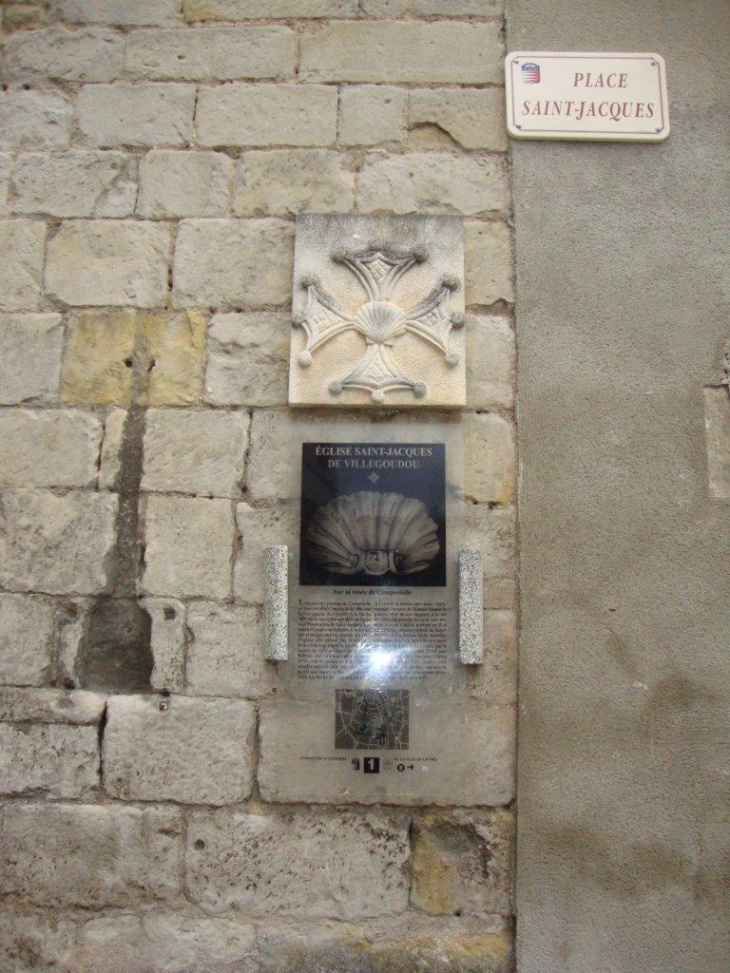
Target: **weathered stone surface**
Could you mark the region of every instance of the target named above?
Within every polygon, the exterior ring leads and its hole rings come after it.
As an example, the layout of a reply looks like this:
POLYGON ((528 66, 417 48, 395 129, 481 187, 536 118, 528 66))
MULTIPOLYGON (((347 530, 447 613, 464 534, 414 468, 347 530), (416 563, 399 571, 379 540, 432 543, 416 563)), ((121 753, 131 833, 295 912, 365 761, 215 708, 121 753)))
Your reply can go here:
POLYGON ((256 26, 230 27, 203 27, 174 30, 140 30, 129 35, 124 58, 125 70, 130 77, 152 80, 193 80, 197 81, 272 78, 288 78, 294 74, 296 34, 287 27, 256 26))
POLYGON ((115 80, 122 72, 124 43, 123 37, 115 31, 99 28, 72 30, 56 26, 44 30, 16 32, 6 40, 3 73, 4 79, 11 82, 40 82, 47 80, 94 82, 106 82, 115 80))
POLYGON ((105 559, 114 543, 114 521, 117 505, 116 495, 77 491, 59 497, 47 491, 5 491, 2 498, 2 515, 0 519, 0 585, 11 591, 36 591, 58 594, 72 593, 92 594, 101 591, 106 583, 105 559))
POLYGON ((359 22, 336 24, 302 39, 300 76, 306 80, 367 82, 500 83, 502 79, 502 48, 499 23, 473 25, 406 22, 359 22))
POLYGON ((730 498, 730 389, 726 386, 713 387, 708 386, 703 389, 704 395, 706 439, 708 459, 709 491, 711 496, 718 498, 730 498))
POLYGON ((485 578, 484 585, 484 609, 505 610, 515 610, 518 604, 517 593, 517 584, 516 579, 485 578))
POLYGON ((234 597, 243 602, 261 604, 264 598, 264 580, 265 576, 264 553, 265 547, 283 544, 293 546, 297 543, 299 527, 299 511, 294 503, 281 503, 264 507, 253 506, 247 503, 239 503, 236 508, 236 521, 240 539, 234 567, 234 597))
POLYGON ((22 914, 12 913, 9 906, 4 905, 3 912, 0 916, 0 968, 11 973, 22 970, 25 963, 25 957, 32 957, 31 961, 39 971, 52 970, 57 964, 58 956, 70 955, 75 939, 75 927, 70 920, 62 919, 54 912, 49 914, 39 911, 28 914, 24 906, 22 914))
POLYGON ((48 681, 55 638, 55 607, 51 599, 22 595, 2 593, 0 597, 0 684, 41 686, 48 681))
POLYGON ((105 697, 95 693, 81 690, 34 689, 24 688, 0 688, 0 723, 22 723, 53 724, 75 726, 97 726, 102 718, 106 703, 105 697))
POLYGON ((57 799, 90 798, 99 786, 98 728, 92 726, 46 725, 19 726, 0 723, 0 794, 7 796, 43 796, 57 799))
POLYGON ((411 153, 406 155, 388 156, 374 154, 367 157, 361 173, 358 196, 361 211, 387 209, 399 213, 434 211, 448 211, 472 215, 497 212, 504 213, 509 209, 509 189, 505 162, 500 159, 447 155, 436 153, 411 153))
POLYGON ((244 457, 248 444, 249 419, 246 413, 236 412, 165 410, 153 409, 148 412, 144 440, 144 472, 141 489, 148 491, 175 492, 222 497, 240 496, 244 467, 244 457))
POLYGON ((56 0, 55 6, 61 19, 70 23, 105 23, 117 25, 137 25, 156 24, 167 21, 175 21, 180 19, 181 0, 56 0))
POLYGON ((474 409, 511 409, 514 405, 515 367, 515 335, 507 319, 490 315, 468 315, 466 324, 467 354, 467 404, 474 409))
MULTIPOLYGON (((80 312, 69 318, 67 343, 62 376, 62 399, 71 403, 98 404, 183 405, 197 402, 201 392, 206 321, 199 312, 163 312, 149 313, 121 310, 80 312), (134 383, 135 370, 143 376, 143 381, 134 383)), ((113 443, 109 443, 105 462, 114 470, 113 443)))
POLYGON ((415 13, 422 16, 467 17, 471 16, 484 17, 498 15, 504 10, 504 0, 414 0, 413 8, 415 13))
POLYGON ((81 133, 93 144, 101 147, 130 146, 177 146, 190 144, 195 95, 195 86, 183 84, 148 83, 144 84, 89 85, 80 90, 77 105, 77 119, 81 133))
POLYGON ((266 146, 270 145, 311 146, 333 144, 336 138, 337 112, 337 89, 320 85, 271 85, 253 86, 233 83, 222 87, 200 89, 196 114, 196 127, 199 144, 206 147, 229 146, 266 146))
POLYGON ((20 150, 29 149, 35 150, 61 148, 67 146, 70 140, 73 111, 71 101, 61 94, 44 90, 27 90, 14 88, 0 93, 0 149, 20 150))
POLYGON ((464 417, 464 448, 465 464, 464 469, 465 489, 467 496, 481 503, 510 503, 514 496, 516 473, 516 460, 513 424, 500 416, 489 414, 469 414, 464 417))
POLYGON ((233 191, 233 213, 239 216, 295 215, 303 211, 349 212, 354 206, 355 174, 343 166, 340 156, 329 150, 302 150, 254 151, 245 154, 238 166, 233 191))
POLYGON ((253 499, 288 498, 295 496, 298 486, 292 470, 291 453, 287 440, 290 419, 286 412, 270 410, 259 410, 254 413, 251 429, 251 443, 248 467, 248 492, 253 499))
POLYGON ((245 314, 218 314, 213 317, 208 333, 208 350, 205 380, 205 397, 208 402, 218 405, 242 405, 257 406, 286 405, 291 321, 289 313, 265 312, 245 314))
POLYGON ((511 812, 504 810, 487 811, 458 810, 449 812, 432 811, 415 817, 411 833, 412 849, 412 881, 410 901, 413 906, 431 915, 473 915, 506 914, 511 910, 512 850, 514 835, 514 820, 511 812))
POLYGON ((373 810, 364 812, 294 809, 285 812, 263 809, 259 813, 231 812, 195 812, 189 821, 186 859, 189 895, 206 910, 214 913, 235 908, 254 916, 278 914, 293 916, 344 919, 402 912, 407 907, 408 885, 406 866, 409 852, 406 818, 373 810))
POLYGON ((395 18, 408 10, 409 4, 409 0, 361 0, 361 7, 365 15, 376 18, 395 18))
POLYGON ((169 693, 178 693, 183 691, 185 679, 185 661, 186 647, 185 624, 186 616, 184 603, 173 599, 145 597, 141 602, 143 607, 151 617, 152 622, 151 645, 154 661, 151 683, 152 688, 169 693))
POLYGON ((41 295, 41 277, 46 229, 43 223, 25 220, 0 221, 0 251, 4 255, 0 267, 0 310, 36 309, 41 295))
POLYGON ((189 21, 210 20, 244 20, 258 18, 299 18, 356 17, 358 10, 357 0, 183 0, 183 8, 185 19, 189 21))
POLYGON ((472 695, 496 704, 515 704, 517 697, 517 616, 514 610, 486 610, 483 615, 484 623, 484 661, 481 666, 470 667, 466 673, 467 691, 472 695))
POLYGON ((188 692, 195 695, 230 697, 258 698, 268 693, 274 685, 274 673, 263 657, 262 611, 260 607, 224 606, 203 602, 194 602, 189 607, 187 621, 190 637, 187 660, 188 692))
POLYGON ((245 801, 252 790, 256 715, 252 704, 235 700, 197 700, 185 697, 116 696, 110 699, 108 705, 108 721, 104 737, 104 788, 112 796, 126 800, 169 800, 191 804, 220 805, 245 801))
POLYGON ((137 187, 136 159, 119 152, 73 151, 54 154, 27 154, 20 156, 13 170, 11 204, 13 212, 21 214, 44 214, 60 217, 122 217, 131 215, 134 210, 137 187))
POLYGON ((61 360, 63 345, 63 324, 60 314, 0 314, 0 404, 7 405, 26 403, 48 404, 57 400, 60 382, 61 360))
POLYGON ((228 156, 222 153, 206 152, 189 153, 172 150, 162 150, 148 152, 140 164, 138 212, 140 216, 154 219, 176 217, 208 217, 225 215, 228 207, 229 184, 234 163, 228 156))
POLYGON ((465 503, 463 510, 463 518, 456 523, 453 535, 453 542, 456 549, 463 547, 479 550, 482 556, 482 563, 485 579, 505 577, 512 577, 516 570, 515 538, 516 522, 516 512, 514 507, 508 505, 492 508, 485 504, 465 503))
POLYGON ((86 908, 129 907, 147 902, 163 902, 179 899, 181 891, 180 866, 181 817, 179 810, 169 807, 142 809, 114 806, 95 806, 52 804, 11 804, 4 807, 0 835, 0 891, 32 902, 49 906, 77 906, 86 908))
POLYGON ((415 90, 410 93, 408 119, 410 127, 426 124, 436 125, 464 147, 470 149, 485 149, 493 151, 507 151, 507 141, 503 89, 436 88, 415 90))
POLYGON ((0 153, 0 215, 4 212, 7 201, 10 179, 10 175, 13 163, 11 155, 4 153, 0 153))
POLYGON ((121 469, 121 452, 124 428, 127 412, 123 409, 112 409, 104 418, 104 431, 100 454, 100 465, 98 477, 98 485, 100 489, 114 489, 118 484, 118 480, 121 469))
POLYGON ((230 305, 244 305, 253 306, 286 304, 290 299, 293 258, 293 234, 291 225, 279 220, 266 219, 241 221, 229 220, 184 221, 180 226, 175 253, 173 301, 177 307, 195 306, 212 307, 230 305))
POLYGON ((167 297, 170 227, 151 222, 111 221, 67 221, 49 242, 46 272, 46 286, 49 294, 70 305, 103 306, 107 305, 149 307, 164 305, 167 297))
POLYGON ((404 115, 406 92, 400 88, 384 85, 343 86, 340 94, 339 117, 339 141, 346 145, 370 145, 382 142, 399 141, 404 137, 404 115))
POLYGON ((231 562, 233 547, 233 521, 229 502, 222 499, 211 499, 151 496, 145 502, 146 554, 146 567, 144 575, 144 589, 149 594, 171 597, 203 597, 223 599, 230 595, 231 581, 231 562))
POLYGON ((466 222, 464 226, 466 270, 466 299, 467 305, 479 304, 488 306, 497 301, 514 302, 514 282, 512 260, 511 231, 505 222, 466 222))
POLYGON ((0 411, 0 487, 83 487, 95 484, 102 429, 100 421, 94 416, 74 410, 42 410, 11 409, 0 411))

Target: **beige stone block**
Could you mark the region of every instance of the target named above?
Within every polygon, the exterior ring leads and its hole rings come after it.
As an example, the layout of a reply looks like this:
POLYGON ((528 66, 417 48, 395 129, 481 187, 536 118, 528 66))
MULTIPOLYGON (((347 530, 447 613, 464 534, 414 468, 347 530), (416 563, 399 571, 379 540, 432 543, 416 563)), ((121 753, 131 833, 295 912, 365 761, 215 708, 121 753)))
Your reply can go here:
POLYGON ((304 80, 323 81, 378 82, 417 82, 470 84, 501 83, 503 50, 499 23, 478 24, 399 22, 361 22, 336 24, 303 38, 302 45, 300 75, 304 80))
POLYGON ((510 503, 514 498, 516 475, 516 461, 514 427, 510 421, 494 414, 467 414, 464 419, 464 475, 466 496, 480 503, 510 503))
POLYGON ((123 63, 124 38, 115 31, 99 28, 91 28, 72 31, 60 26, 54 26, 47 29, 17 32, 6 39, 3 72, 4 79, 11 82, 26 82, 35 83, 47 80, 78 82, 106 82, 115 80, 122 73, 123 63))
POLYGON ((340 93, 338 136, 340 142, 345 145, 371 145, 383 142, 400 141, 404 134, 404 121, 406 93, 403 89, 386 85, 343 86, 340 93))
POLYGON ((120 306, 152 307, 166 304, 171 234, 170 227, 150 222, 95 221, 66 222, 49 242, 46 269, 46 287, 49 294, 69 305, 120 306))
POLYGON ((149 614, 152 622, 151 643, 154 664, 150 682, 151 688, 168 693, 178 693, 183 691, 185 680, 186 635, 185 624, 186 615, 184 603, 170 598, 146 598, 141 599, 142 606, 149 614))
POLYGON ((26 220, 0 221, 0 253, 4 254, 0 266, 0 310, 36 309, 41 295, 41 278, 46 228, 43 223, 26 220))
POLYGON ((303 211, 321 211, 341 213, 350 211, 354 205, 355 174, 343 166, 341 157, 337 153, 324 150, 296 150, 254 151, 245 153, 238 166, 233 191, 233 213, 239 216, 260 216, 295 215, 303 211))
POLYGON ((261 18, 303 18, 354 17, 358 15, 358 0, 183 0, 183 8, 185 19, 192 22, 205 20, 220 21, 231 21, 261 18))
POLYGON ((0 404, 7 405, 26 403, 48 404, 57 401, 60 382, 61 359, 63 347, 63 326, 61 314, 0 314, 0 404))
POLYGON ((189 804, 223 805, 244 802, 250 795, 253 782, 253 762, 256 715, 253 705, 242 701, 221 699, 200 700, 184 697, 116 696, 109 699, 107 724, 104 736, 104 788, 111 796, 125 800, 169 800, 189 804))
POLYGON ((105 489, 112 490, 118 487, 118 480, 121 470, 121 451, 123 440, 124 426, 127 416, 127 410, 114 408, 104 417, 104 433, 101 446, 98 482, 99 489, 105 489))
POLYGON ((105 23, 124 26, 156 24, 168 21, 179 21, 181 16, 181 0, 56 0, 55 4, 56 10, 61 19, 70 23, 105 23))
POLYGON ((157 496, 149 496, 145 503, 146 562, 143 585, 145 593, 166 597, 227 599, 231 592, 231 568, 234 532, 231 505, 227 500, 157 496))
POLYGON ((511 409, 514 405, 516 356, 514 331, 506 319, 490 315, 468 315, 466 322, 467 362, 467 402, 470 407, 477 410, 498 409, 511 409))
POLYGON ((415 816, 411 832, 412 866, 411 905, 431 915, 464 915, 487 916, 491 914, 508 914, 511 910, 514 828, 514 818, 511 810, 471 810, 431 811, 415 816))
POLYGON ((504 301, 510 303, 514 302, 514 281, 512 251, 512 234, 507 224, 502 222, 466 222, 464 226, 465 239, 466 277, 466 302, 468 306, 477 304, 489 306, 498 301, 504 301))
POLYGON ((192 85, 169 83, 146 83, 142 84, 89 85, 82 88, 78 96, 76 117, 81 134, 92 144, 102 147, 129 146, 174 146, 189 145, 192 136, 195 89, 192 85))
POLYGON ((299 512, 295 503, 281 503, 262 507, 240 502, 236 508, 236 521, 240 539, 234 567, 234 597, 239 601, 258 604, 263 603, 265 574, 264 551, 267 546, 286 545, 292 547, 298 542, 299 522, 299 512))
POLYGON ((0 411, 0 487, 82 487, 95 485, 102 430, 101 422, 94 416, 74 410, 43 410, 9 409, 0 411))
POLYGON ((485 579, 513 577, 516 571, 516 511, 514 506, 508 505, 493 507, 483 504, 471 502, 464 504, 462 517, 458 519, 452 531, 454 549, 471 548, 478 550, 482 557, 482 566, 485 579))
POLYGON ((504 7, 504 0, 413 0, 413 8, 416 15, 425 16, 458 17, 487 17, 502 14, 504 7))
POLYGON ((0 26, 4 26, 8 32, 43 26, 47 13, 47 0, 21 0, 21 2, 13 2, 13 0, 7 0, 0 9, 0 26))
POLYGON ((484 700, 490 704, 515 704, 517 699, 517 613, 513 610, 489 610, 484 611, 484 661, 482 665, 468 668, 466 675, 466 690, 470 695, 484 700))
POLYGON ((283 305, 290 301, 293 255, 293 227, 282 220, 263 219, 259 220, 218 220, 184 221, 180 226, 175 250, 173 302, 176 307, 199 307, 283 305))
POLYGON ((182 828, 181 812, 171 807, 145 808, 64 804, 14 804, 4 807, 0 836, 1 863, 0 868, 0 891, 40 905, 99 909, 107 907, 128 908, 146 903, 169 902, 181 899, 180 847, 182 828))
POLYGON ((363 13, 367 16, 377 18, 395 18, 406 12, 409 8, 409 0, 361 0, 361 6, 363 13))
POLYGON ((712 387, 704 387, 705 420, 710 496, 718 498, 730 498, 730 388, 726 386, 712 387))
POLYGON ((24 955, 33 957, 33 961, 39 969, 52 969, 60 955, 71 955, 75 940, 75 926, 69 919, 61 918, 54 912, 46 913, 34 910, 30 912, 17 912, 6 905, 0 918, 0 967, 15 973, 18 969, 18 958, 24 955))
POLYGON ((0 526, 0 585, 9 591, 30 591, 54 594, 93 594, 102 590, 107 582, 105 566, 106 559, 115 542, 114 523, 117 506, 116 496, 85 491, 76 491, 60 496, 44 491, 15 490, 4 492, 2 499, 4 518, 0 526))
POLYGON ((250 421, 246 413, 236 412, 173 410, 150 409, 147 415, 144 442, 144 471, 141 488, 146 491, 174 492, 221 497, 240 497, 244 468, 244 458, 247 447, 250 421))
POLYGON ((51 673, 51 664, 55 641, 55 606, 51 600, 42 597, 2 593, 0 597, 0 684, 40 686, 49 681, 51 673))
POLYGON ((488 609, 501 610, 513 610, 517 608, 518 602, 518 594, 517 581, 514 579, 484 578, 484 607, 488 609))
POLYGON ((10 177, 13 164, 13 160, 11 154, 0 153, 0 216, 4 213, 6 207, 10 182, 10 177))
POLYGON ((137 211, 143 217, 158 219, 185 217, 208 217, 225 215, 228 207, 229 185, 234 165, 233 161, 223 153, 205 152, 185 152, 170 150, 150 151, 141 162, 139 175, 140 185, 137 211))
POLYGON ((139 30, 129 35, 124 58, 125 70, 130 77, 149 80, 190 80, 199 81, 249 79, 279 79, 291 77, 294 73, 296 61, 296 34, 287 27, 257 26, 229 27, 200 27, 169 30, 139 30))
POLYGON ((248 493, 255 500, 276 498, 281 499, 291 498, 297 495, 298 486, 292 466, 292 452, 288 437, 290 419, 285 411, 258 410, 254 412, 251 430, 251 442, 248 467, 248 493))
POLYGON ((235 908, 253 916, 285 915, 309 918, 349 919, 403 912, 407 906, 408 886, 406 868, 409 852, 406 818, 395 813, 297 809, 284 812, 266 809, 254 814, 242 811, 194 812, 189 820, 187 858, 188 889, 193 900, 212 913, 235 908))
POLYGON ((74 726, 98 726, 104 712, 106 704, 106 698, 99 694, 82 690, 34 689, 9 687, 0 689, 0 723, 21 723, 54 724, 74 726))
POLYGON ((415 90, 410 93, 408 119, 410 129, 420 125, 434 125, 445 132, 456 142, 467 149, 482 149, 503 152, 508 148, 504 102, 504 91, 500 89, 437 88, 415 90))
POLYGON ((0 150, 32 150, 65 148, 70 142, 73 109, 70 99, 58 93, 46 90, 12 88, 6 91, 0 91, 0 150))
POLYGON ((291 322, 289 313, 269 312, 255 312, 246 314, 228 313, 214 315, 208 333, 208 350, 205 380, 205 400, 216 405, 241 405, 258 406, 285 405, 287 401, 288 367, 291 322))
POLYGON ((56 799, 91 799, 99 786, 99 766, 98 729, 93 726, 46 725, 17 726, 0 722, 0 794, 6 797, 41 796, 56 799))
POLYGON ((503 160, 492 157, 458 156, 435 153, 411 153, 406 155, 388 156, 374 154, 367 157, 361 173, 359 187, 359 204, 362 211, 388 209, 397 213, 450 211, 470 215, 493 213, 505 213, 509 210, 510 198, 506 164, 503 160))
POLYGON ((28 154, 20 156, 13 170, 11 204, 13 212, 21 214, 40 214, 61 217, 121 217, 133 215, 137 190, 137 163, 134 157, 115 152, 91 152, 77 150, 54 154, 28 154))
POLYGON ((196 128, 199 145, 206 147, 233 146, 313 146, 334 144, 336 137, 338 95, 336 88, 322 85, 266 85, 254 86, 234 83, 220 87, 200 89, 196 114, 196 128))
POLYGON ((202 602, 193 602, 189 607, 187 620, 190 636, 187 664, 188 692, 193 695, 231 697, 257 699, 271 692, 275 682, 274 668, 264 660, 262 612, 261 607, 225 606, 202 602))

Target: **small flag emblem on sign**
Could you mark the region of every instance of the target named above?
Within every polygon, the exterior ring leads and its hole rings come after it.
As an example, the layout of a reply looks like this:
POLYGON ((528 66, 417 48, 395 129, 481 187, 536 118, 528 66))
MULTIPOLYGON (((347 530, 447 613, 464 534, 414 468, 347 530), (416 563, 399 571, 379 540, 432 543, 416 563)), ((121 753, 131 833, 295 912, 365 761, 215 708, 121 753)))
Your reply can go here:
POLYGON ((530 84, 536 84, 540 83, 540 68, 538 64, 533 62, 526 63, 521 66, 521 74, 523 83, 530 84))

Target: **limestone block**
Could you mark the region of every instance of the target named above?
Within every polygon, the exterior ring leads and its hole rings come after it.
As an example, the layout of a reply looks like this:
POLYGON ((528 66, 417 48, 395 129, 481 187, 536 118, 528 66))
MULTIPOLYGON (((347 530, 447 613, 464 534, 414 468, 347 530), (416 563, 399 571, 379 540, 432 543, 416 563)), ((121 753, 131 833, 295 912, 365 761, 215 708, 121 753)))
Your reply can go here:
POLYGON ((238 166, 233 191, 233 213, 238 216, 269 215, 295 215, 303 211, 349 212, 354 206, 355 174, 343 166, 339 155, 329 150, 295 150, 255 151, 245 153, 238 166))
POLYGON ((193 28, 170 30, 141 30, 130 33, 125 52, 125 70, 130 77, 151 80, 190 80, 199 81, 271 78, 275 79, 292 77, 296 62, 296 34, 287 27, 255 26, 193 28))
POLYGON ((183 697, 117 696, 110 699, 108 705, 108 720, 104 737, 104 788, 112 796, 125 800, 170 800, 183 803, 220 805, 245 801, 250 795, 253 782, 253 753, 256 718, 254 706, 239 700, 200 700, 183 697))
POLYGON ((186 645, 185 622, 185 605, 176 599, 148 598, 141 599, 142 606, 149 614, 152 622, 151 645, 154 662, 153 670, 150 682, 152 688, 169 693, 183 692, 185 678, 185 661, 186 645))
POLYGON ((0 688, 0 722, 6 723, 66 725, 79 727, 90 726, 98 726, 104 712, 106 701, 105 697, 96 693, 80 690, 36 689, 0 688))
POLYGON ((0 722, 0 794, 7 797, 42 796, 56 799, 91 798, 99 785, 98 729, 92 726, 46 725, 17 726, 0 722))
POLYGON ((0 684, 41 686, 49 680, 55 637, 55 608, 52 600, 41 597, 2 593, 0 597, 0 684))
POLYGON ((15 88, 0 92, 0 149, 8 150, 41 149, 53 149, 66 147, 70 141, 73 109, 71 101, 63 95, 48 90, 27 90, 15 88))
POLYGON ((205 400, 216 405, 239 405, 260 406, 285 405, 287 401, 288 362, 291 322, 288 313, 266 312, 255 312, 246 314, 227 313, 214 315, 208 333, 208 350, 205 380, 205 400))
POLYGON ((180 21, 181 0, 56 0, 55 7, 61 19, 70 23, 106 23, 116 25, 137 25, 156 24, 167 21, 180 21))
POLYGON ((146 564, 144 576, 144 591, 149 594, 170 597, 197 597, 223 599, 229 597, 231 585, 231 562, 233 547, 233 521, 229 502, 225 500, 158 496, 149 496, 145 502, 146 564))
POLYGON ((28 82, 35 83, 47 80, 81 82, 106 82, 115 80, 122 73, 123 61, 124 38, 115 31, 95 27, 72 31, 62 27, 54 26, 47 29, 17 32, 6 39, 3 72, 4 79, 11 82, 28 82))
POLYGON ((246 413, 232 412, 151 409, 147 415, 144 443, 144 473, 141 488, 146 491, 174 492, 222 497, 240 496, 250 421, 246 413))
POLYGON ((104 433, 101 446, 98 485, 100 489, 113 489, 118 488, 118 480, 121 470, 121 452, 123 441, 124 426, 127 416, 127 411, 123 409, 112 409, 104 419, 104 433))
POLYGON ((56 594, 95 594, 106 586, 105 560, 115 542, 114 523, 117 506, 117 496, 77 490, 59 497, 48 491, 5 491, 2 499, 4 516, 0 522, 0 585, 10 591, 35 591, 56 594))
POLYGON ((8 405, 26 403, 48 404, 57 400, 60 382, 61 359, 63 347, 63 324, 60 314, 0 314, 0 405, 8 405))
MULTIPOLYGON (((125 406, 133 402, 139 405, 183 405, 197 402, 201 392, 206 321, 199 312, 136 312, 132 310, 114 311, 85 311, 69 317, 67 343, 62 375, 62 397, 66 402, 90 404, 118 403, 125 406)), ((107 469, 114 471, 114 442, 105 443, 107 469)))
POLYGON ((499 610, 513 610, 517 608, 517 584, 516 579, 485 578, 484 585, 484 608, 499 610))
POLYGON ((14 804, 5 806, 0 831, 0 891, 29 901, 53 907, 75 906, 84 908, 133 907, 149 902, 169 902, 181 898, 180 844, 182 829, 181 813, 172 807, 140 808, 62 804, 14 804))
POLYGON ((10 409, 0 411, 0 487, 81 487, 95 485, 102 428, 100 421, 94 416, 75 410, 41 410, 10 409))
POLYGON ((360 178, 359 203, 361 211, 388 209, 398 213, 433 211, 448 211, 472 215, 508 211, 510 199, 506 162, 492 157, 458 156, 429 152, 395 156, 371 155, 366 158, 360 178))
POLYGON ((481 503, 510 503, 514 497, 516 474, 516 463, 514 427, 510 421, 494 414, 469 414, 464 417, 464 485, 467 496, 481 503))
POLYGON ((361 5, 363 12, 366 16, 377 18, 396 18, 409 9, 409 0, 361 0, 361 5))
POLYGON ((431 915, 472 915, 507 914, 511 911, 512 851, 514 836, 514 819, 511 810, 456 810, 451 812, 431 811, 415 816, 412 828, 412 868, 411 905, 431 915))
POLYGON ((503 704, 515 704, 517 696, 517 619, 516 612, 511 610, 486 610, 483 615, 484 621, 484 664, 477 667, 469 667, 467 674, 467 692, 490 703, 503 704))
POLYGON ((167 297, 169 259, 171 232, 169 227, 151 222, 93 221, 66 222, 49 242, 46 271, 47 293, 67 304, 99 306, 107 305, 149 307, 164 305, 167 297))
POLYGON ((14 972, 22 969, 20 957, 31 956, 38 970, 52 970, 60 955, 70 955, 75 941, 75 926, 70 920, 59 917, 56 913, 32 912, 15 913, 5 904, 0 919, 0 969, 14 972))
POLYGON ((296 474, 292 468, 292 450, 288 440, 289 419, 287 413, 273 410, 257 410, 254 414, 251 430, 251 443, 248 467, 248 492, 253 499, 268 499, 273 498, 284 499, 296 496, 298 488, 296 474))
POLYGON ((119 152, 89 152, 76 150, 54 154, 28 154, 20 156, 13 171, 11 204, 13 212, 21 214, 44 214, 60 217, 121 217, 133 215, 137 190, 136 159, 119 152))
POLYGON ((336 23, 302 39, 300 77, 305 80, 367 82, 417 82, 470 84, 501 83, 503 50, 499 23, 478 24, 397 22, 360 22, 354 23, 336 23))
POLYGON ((343 87, 340 94, 339 117, 339 141, 345 145, 370 145, 382 142, 399 141, 403 138, 406 92, 400 88, 384 85, 360 85, 343 87))
POLYGON ((263 219, 242 221, 230 220, 189 220, 181 223, 175 248, 173 302, 176 307, 194 306, 211 307, 243 305, 253 306, 286 304, 290 299, 293 258, 293 231, 291 225, 280 220, 263 219))
POLYGON ((516 531, 516 512, 514 507, 507 505, 490 508, 487 504, 466 503, 463 508, 463 517, 456 523, 452 532, 454 548, 458 549, 462 547, 474 548, 481 553, 483 570, 485 579, 515 576, 516 568, 515 535, 516 531))
POLYGON ((179 146, 189 144, 192 133, 192 123, 196 89, 191 85, 169 83, 148 83, 144 84, 88 85, 80 90, 77 105, 77 121, 81 133, 90 143, 101 147, 130 146, 179 146))
POLYGON ((244 20, 260 18, 341 18, 358 16, 358 0, 183 0, 183 12, 187 21, 212 20, 244 20))
POLYGON ((0 265, 0 310, 36 309, 41 295, 41 278, 46 228, 43 223, 26 220, 0 221, 0 252, 4 255, 0 265))
POLYGON ((188 692, 194 695, 232 697, 258 698, 270 692, 274 684, 275 674, 272 667, 263 658, 262 612, 260 607, 224 606, 203 602, 194 602, 189 607, 187 623, 191 635, 187 661, 188 692))
POLYGON ((730 388, 723 386, 706 386, 703 390, 704 398, 706 439, 710 496, 718 498, 730 498, 730 388))
POLYGON ((413 0, 413 9, 416 14, 422 16, 463 17, 487 17, 501 14, 504 8, 504 0, 413 0))
POLYGON ((498 409, 511 409, 514 405, 515 373, 516 365, 515 334, 507 319, 491 315, 468 315, 466 325, 467 357, 467 402, 470 407, 477 410, 498 409))
POLYGON ((514 285, 511 231, 505 222, 468 222, 464 224, 466 264, 466 299, 467 305, 479 304, 488 306, 500 300, 510 303, 514 301, 514 285))
POLYGON ((299 512, 294 503, 281 503, 264 507, 251 505, 247 503, 239 503, 236 508, 236 521, 240 539, 234 567, 234 595, 237 600, 249 603, 262 604, 264 597, 264 579, 265 575, 264 552, 266 547, 284 544, 292 547, 298 542, 299 512))
POLYGON ((334 144, 336 137, 338 89, 322 85, 267 85, 255 86, 233 83, 226 86, 200 89, 196 114, 196 128, 199 145, 206 147, 231 146, 313 146, 334 144))
POLYGON ((462 146, 469 149, 484 149, 503 152, 507 150, 507 142, 504 100, 504 93, 502 89, 437 88, 433 89, 416 89, 410 93, 408 119, 409 127, 426 124, 436 125, 462 146))
POLYGON ((0 215, 3 214, 6 206, 10 181, 10 176, 13 164, 12 155, 0 152, 0 215))
POLYGON ((297 809, 284 812, 267 809, 250 814, 240 811, 194 812, 188 825, 187 870, 189 895, 210 913, 236 908, 254 916, 278 914, 301 917, 347 919, 401 912, 407 907, 408 887, 406 868, 409 852, 406 818, 380 811, 357 812, 297 809))
POLYGON ((140 164, 140 186, 138 208, 139 216, 151 218, 202 217, 221 216, 226 214, 228 204, 229 184, 234 164, 232 160, 223 153, 205 152, 190 153, 171 150, 149 151, 140 164))

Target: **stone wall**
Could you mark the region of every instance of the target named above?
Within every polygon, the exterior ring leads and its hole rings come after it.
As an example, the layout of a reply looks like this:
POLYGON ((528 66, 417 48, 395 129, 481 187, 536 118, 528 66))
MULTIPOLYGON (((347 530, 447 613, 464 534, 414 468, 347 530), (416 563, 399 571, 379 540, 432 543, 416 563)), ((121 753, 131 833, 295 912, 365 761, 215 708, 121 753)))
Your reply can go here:
POLYGON ((289 459, 284 446, 294 218, 299 211, 458 213, 465 217, 469 360, 465 456, 471 541, 485 551, 486 665, 472 695, 513 711, 515 701, 514 350, 509 178, 502 107, 502 8, 496 0, 29 0, 4 3, 0 140, 0 614, 0 888, 5 898, 0 926, 0 970, 191 970, 506 971, 512 968, 511 876, 513 820, 510 808, 288 807, 262 802, 257 785, 257 706, 275 690, 276 675, 261 655, 262 548, 288 539, 290 527, 278 487, 289 459))

